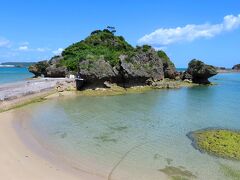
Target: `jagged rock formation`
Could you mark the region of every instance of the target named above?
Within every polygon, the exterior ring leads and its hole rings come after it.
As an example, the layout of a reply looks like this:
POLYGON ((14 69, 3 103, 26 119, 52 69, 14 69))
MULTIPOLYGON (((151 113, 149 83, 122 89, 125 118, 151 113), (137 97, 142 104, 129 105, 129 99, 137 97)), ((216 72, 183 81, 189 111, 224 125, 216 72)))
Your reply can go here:
MULTIPOLYGON (((33 73, 37 76, 43 75, 46 77, 64 77, 70 73, 80 74, 87 84, 94 84, 98 86, 105 86, 104 82, 114 83, 125 86, 143 85, 147 84, 152 85, 160 84, 155 82, 163 80, 164 78, 173 79, 178 79, 180 75, 176 70, 174 65, 164 51, 157 51, 150 46, 146 45, 133 47, 128 43, 125 40, 122 36, 115 36, 115 31, 111 31, 107 29, 99 30, 93 32, 84 40, 73 44, 65 49, 61 55, 53 57, 50 61, 42 61, 34 65, 29 67, 29 71, 33 73)), ((207 65, 200 61, 194 59, 189 64, 188 70, 181 75, 182 80, 187 80, 195 82, 193 83, 205 84, 209 83, 208 78, 217 74, 216 70, 213 66, 207 65)))
POLYGON ((35 77, 43 75, 46 73, 46 69, 49 65, 47 60, 43 61, 41 61, 33 65, 29 66, 28 70, 35 75, 35 77))
POLYGON ((147 80, 151 79, 151 81, 158 81, 165 78, 175 79, 177 73, 174 65, 163 51, 156 51, 150 46, 145 45, 140 47, 139 46, 135 48, 128 44, 122 36, 115 36, 113 32, 106 29, 102 31, 99 30, 92 32, 90 36, 85 39, 66 48, 61 55, 53 58, 49 61, 40 62, 30 67, 29 66, 29 71, 33 73, 37 76, 43 75, 47 77, 65 77, 70 71, 75 73, 80 72, 82 78, 84 78, 88 84, 95 83, 103 85, 105 81, 114 83, 134 85, 141 84, 146 84, 147 80))
POLYGON ((120 59, 119 63, 113 66, 103 58, 96 61, 87 60, 80 62, 79 66, 81 77, 85 79, 90 83, 99 82, 104 83, 102 82, 108 81, 114 83, 120 83, 120 84, 124 83, 130 85, 145 84, 148 79, 151 79, 155 81, 162 80, 164 77, 162 60, 158 56, 155 50, 150 47, 147 50, 142 47, 138 47, 135 53, 130 56, 128 55, 120 55, 119 59, 120 59))
POLYGON ((164 51, 161 50, 157 52, 159 57, 161 58, 163 62, 163 66, 164 76, 165 78, 174 79, 179 76, 179 73, 177 72, 174 64, 167 55, 164 51))
POLYGON ((55 77, 53 78, 61 77, 65 77, 67 74, 68 73, 67 68, 60 65, 60 61, 64 58, 61 56, 56 56, 51 59, 52 60, 46 61, 41 61, 36 64, 32 65, 29 67, 29 71, 35 75, 36 77, 39 76, 44 75, 46 77, 55 77))
POLYGON ((213 66, 204 64, 203 62, 199 60, 193 59, 188 65, 188 70, 183 73, 182 78, 183 80, 187 79, 188 80, 192 80, 192 82, 200 84, 208 84, 210 83, 208 79, 209 78, 217 74, 217 69, 213 66))
POLYGON ((44 76, 49 77, 65 77, 68 73, 67 68, 63 66, 61 66, 61 60, 64 58, 61 56, 57 56, 53 57, 49 62, 48 61, 49 65, 46 69, 46 74, 45 72, 44 76))
POLYGON ((240 71, 240 64, 236 64, 238 65, 234 65, 232 68, 233 70, 237 70, 240 71))
POLYGON ((124 80, 125 81, 136 83, 138 82, 140 83, 144 83, 149 79, 156 81, 162 80, 164 78, 163 65, 162 60, 158 55, 156 51, 152 48, 150 46, 146 47, 142 46, 144 47, 137 47, 137 48, 134 54, 130 56, 121 56, 120 59, 120 67, 119 72, 124 80))

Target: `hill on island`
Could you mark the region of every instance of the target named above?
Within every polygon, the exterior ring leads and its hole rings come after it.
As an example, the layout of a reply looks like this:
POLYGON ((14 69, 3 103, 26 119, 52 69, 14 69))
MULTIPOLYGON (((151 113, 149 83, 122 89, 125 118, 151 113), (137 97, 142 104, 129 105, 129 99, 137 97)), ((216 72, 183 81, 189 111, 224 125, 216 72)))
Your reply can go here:
POLYGON ((102 30, 97 30, 92 32, 88 37, 81 41, 71 45, 64 50, 60 56, 56 56, 48 61, 42 61, 28 69, 37 76, 43 74, 48 77, 62 77, 68 74, 75 74, 80 71, 81 76, 89 82, 99 82, 101 83, 105 81, 116 82, 134 82, 145 83, 147 79, 157 80, 161 80, 167 77, 174 79, 177 73, 174 65, 164 51, 157 51, 150 46, 146 45, 134 47, 129 44, 124 38, 125 37, 115 35, 116 30, 107 29, 102 30))

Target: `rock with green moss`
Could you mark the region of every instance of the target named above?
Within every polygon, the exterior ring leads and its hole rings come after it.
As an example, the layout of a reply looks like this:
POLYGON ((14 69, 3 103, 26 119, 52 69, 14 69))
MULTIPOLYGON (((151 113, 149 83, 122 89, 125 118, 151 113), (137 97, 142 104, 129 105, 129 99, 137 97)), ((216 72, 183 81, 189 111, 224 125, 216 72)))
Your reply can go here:
POLYGON ((49 66, 49 64, 47 60, 43 61, 41 61, 35 64, 28 67, 29 72, 33 73, 35 76, 35 77, 43 75, 46 73, 46 68, 50 67, 49 66))
MULTIPOLYGON (((64 77, 69 74, 76 74, 79 72, 85 83, 90 85, 103 87, 105 81, 112 83, 116 83, 124 87, 140 85, 152 85, 148 82, 157 82, 165 79, 163 78, 180 80, 179 74, 176 70, 175 66, 165 52, 161 50, 157 51, 148 45, 133 47, 121 36, 115 35, 116 30, 110 29, 113 27, 108 27, 108 29, 93 31, 88 37, 81 41, 71 45, 64 50, 60 56, 56 56, 48 61, 43 61, 29 67, 29 71, 33 73, 37 76, 43 75, 46 77, 64 77)), ((182 79, 190 79, 195 83, 204 84, 209 84, 208 78, 216 74, 215 68, 197 60, 192 60, 189 64, 188 70, 182 75, 182 79)))
POLYGON ((146 45, 133 47, 121 36, 115 35, 115 29, 113 30, 108 28, 108 29, 93 31, 88 37, 81 41, 71 45, 64 50, 61 55, 53 58, 49 61, 45 61, 46 66, 42 68, 42 63, 38 63, 30 68, 29 70, 34 69, 37 76, 42 74, 47 77, 63 77, 72 72, 76 73, 80 72, 81 77, 85 80, 86 84, 97 84, 97 86, 103 86, 105 81, 108 81, 112 83, 116 83, 125 87, 140 85, 145 85, 147 80, 158 81, 162 80, 165 78, 175 79, 176 70, 174 65, 164 51, 157 51, 150 46, 146 45))
POLYGON ((54 56, 54 57, 49 60, 50 61, 44 60, 46 61, 41 61, 33 65, 32 65, 28 68, 30 72, 34 74, 36 77, 39 76, 44 75, 46 77, 58 78, 59 77, 65 77, 68 73, 67 68, 65 66, 61 66, 61 64, 60 63, 63 58, 62 56, 54 56))
POLYGON ((131 53, 134 49, 130 44, 128 44, 122 36, 118 36, 114 35, 114 33, 106 29, 104 30, 98 30, 93 32, 85 39, 79 42, 73 44, 65 49, 62 54, 64 58, 62 62, 62 64, 66 66, 69 70, 76 71, 78 70, 78 66, 79 62, 86 61, 86 60, 97 61, 100 59, 102 60, 103 59, 107 62, 112 66, 114 66, 118 65, 120 59, 119 58, 120 55, 125 54, 131 53))
POLYGON ((157 52, 159 57, 161 58, 163 62, 163 66, 164 76, 166 78, 175 79, 178 75, 179 77, 179 73, 177 72, 174 64, 167 55, 164 51, 160 50, 157 52))
POLYGON ((84 40, 70 46, 64 50, 62 54, 64 58, 62 62, 67 67, 72 70, 76 70, 77 66, 79 66, 79 70, 82 78, 83 78, 89 83, 103 83, 104 81, 108 81, 113 83, 133 85, 145 84, 146 80, 150 78, 158 80, 162 80, 164 77, 162 60, 157 53, 152 47, 145 45, 141 47, 134 48, 129 44, 125 40, 122 36, 116 36, 113 32, 106 30, 99 30, 91 33, 91 35, 84 40))
POLYGON ((125 82, 144 83, 149 79, 152 79, 156 81, 162 80, 164 79, 163 64, 162 59, 158 56, 157 52, 151 47, 146 45, 141 47, 137 47, 133 54, 120 56, 120 64, 119 73, 122 74, 122 78, 123 78, 125 82))
POLYGON ((209 129, 205 130, 202 130, 191 132, 187 135, 193 142, 193 146, 200 150, 201 152, 205 152, 218 157, 226 158, 231 159, 240 160, 240 132, 228 130, 220 129, 209 129))

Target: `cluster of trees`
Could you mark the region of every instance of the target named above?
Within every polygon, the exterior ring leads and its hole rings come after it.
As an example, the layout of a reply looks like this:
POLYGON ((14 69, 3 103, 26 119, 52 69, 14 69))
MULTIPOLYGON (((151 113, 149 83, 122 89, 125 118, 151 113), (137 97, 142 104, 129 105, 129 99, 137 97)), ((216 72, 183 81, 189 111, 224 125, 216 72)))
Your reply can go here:
POLYGON ((117 64, 119 61, 119 56, 122 54, 126 54, 134 50, 134 48, 129 44, 128 44, 122 36, 115 36, 114 34, 116 31, 114 27, 109 27, 106 29, 93 31, 90 36, 86 38, 86 39, 72 45, 65 49, 62 54, 64 58, 62 61, 62 64, 68 67, 69 70, 76 71, 79 61, 85 60, 89 60, 93 61, 98 59, 103 58, 107 61, 113 66, 117 64))
MULTIPOLYGON (((93 61, 98 60, 104 58, 104 60, 109 62, 113 66, 120 62, 119 56, 123 54, 130 56, 134 55, 138 51, 139 47, 136 48, 132 47, 129 43, 125 41, 124 37, 115 35, 116 31, 115 27, 108 26, 106 29, 93 31, 86 39, 72 45, 65 49, 62 54, 63 55, 63 59, 61 62, 62 65, 67 67, 70 71, 77 71, 79 62, 86 60, 93 61)), ((162 51, 158 51, 158 55, 167 63, 174 65, 170 60, 166 53, 162 51)), ((152 47, 144 44, 143 48, 145 52, 152 47)))

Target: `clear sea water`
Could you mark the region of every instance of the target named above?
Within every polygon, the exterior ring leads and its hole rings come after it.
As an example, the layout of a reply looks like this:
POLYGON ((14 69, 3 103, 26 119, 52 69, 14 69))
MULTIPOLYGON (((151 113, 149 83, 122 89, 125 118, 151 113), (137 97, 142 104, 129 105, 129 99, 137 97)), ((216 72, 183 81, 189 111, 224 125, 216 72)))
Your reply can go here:
POLYGON ((25 80, 25 79, 33 77, 33 74, 28 71, 27 68, 16 68, 4 67, 0 67, 0 84, 7 83, 11 83, 13 82, 25 80))
MULTIPOLYGON (((159 90, 143 93, 145 94, 133 94, 118 96, 92 97, 64 97, 54 100, 32 105, 24 108, 27 114, 27 125, 32 128, 33 135, 53 152, 61 154, 64 158, 74 162, 79 169, 106 177, 105 179, 120 180, 160 180, 167 176, 160 170, 171 166, 173 175, 177 176, 192 173, 196 179, 209 180, 214 180, 237 179, 236 177, 226 174, 221 166, 224 165, 235 170, 240 171, 240 162, 214 157, 205 153, 202 153, 192 147, 191 142, 186 135, 188 132, 205 128, 214 127, 236 129, 240 129, 240 111, 239 107, 240 97, 240 74, 219 74, 210 80, 219 84, 212 86, 205 86, 190 88, 185 88, 174 90, 159 90)), ((184 179, 194 179, 193 176, 184 179)))

